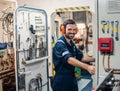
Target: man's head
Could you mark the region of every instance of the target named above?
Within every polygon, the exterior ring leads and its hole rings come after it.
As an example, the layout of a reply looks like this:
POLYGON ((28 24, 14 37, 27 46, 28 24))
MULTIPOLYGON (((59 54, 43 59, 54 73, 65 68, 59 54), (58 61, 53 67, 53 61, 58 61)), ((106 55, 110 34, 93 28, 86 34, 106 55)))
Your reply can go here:
POLYGON ((71 20, 73 19, 69 19, 65 21, 64 21, 63 25, 61 27, 62 34, 64 34, 66 38, 71 39, 73 39, 78 30, 77 31, 77 27, 75 21, 71 20))

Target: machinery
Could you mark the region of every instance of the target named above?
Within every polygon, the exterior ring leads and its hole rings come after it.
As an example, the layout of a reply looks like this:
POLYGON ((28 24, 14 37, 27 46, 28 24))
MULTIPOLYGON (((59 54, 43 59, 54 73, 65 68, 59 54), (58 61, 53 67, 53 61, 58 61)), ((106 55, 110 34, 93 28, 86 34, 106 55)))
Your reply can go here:
MULTIPOLYGON (((49 90, 48 69, 48 46, 47 17, 46 13, 44 10, 27 7, 21 6, 17 8, 16 7, 7 7, 7 9, 0 9, 2 10, 0 16, 1 14, 0 21, 1 25, 0 32, 0 91, 47 91, 49 90)), ((4 7, 4 3, 8 4, 8 6, 12 5, 13 6, 13 2, 4 0, 0 2, 1 7, 3 5, 4 7)))
POLYGON ((120 80, 115 78, 114 72, 116 71, 113 69, 110 71, 109 71, 108 75, 104 78, 102 82, 100 82, 100 84, 96 87, 95 91, 116 91, 116 88, 117 90, 120 85, 120 80))

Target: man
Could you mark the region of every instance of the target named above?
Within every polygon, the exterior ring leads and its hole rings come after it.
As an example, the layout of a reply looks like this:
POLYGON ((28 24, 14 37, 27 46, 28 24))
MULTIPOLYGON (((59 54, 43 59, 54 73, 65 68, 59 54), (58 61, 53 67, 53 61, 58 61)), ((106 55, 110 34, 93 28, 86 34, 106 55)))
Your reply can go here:
POLYGON ((95 72, 95 67, 84 63, 85 62, 90 62, 94 61, 94 58, 84 56, 82 52, 78 49, 76 47, 73 41, 73 39, 77 31, 77 26, 75 22, 73 20, 70 19, 66 20, 63 24, 63 26, 61 26, 61 29, 63 36, 60 37, 56 43, 53 49, 53 62, 55 67, 55 71, 56 73, 54 78, 52 84, 53 91, 78 91, 78 87, 76 78, 74 74, 74 68, 77 67, 87 70, 89 73, 93 75, 95 72))

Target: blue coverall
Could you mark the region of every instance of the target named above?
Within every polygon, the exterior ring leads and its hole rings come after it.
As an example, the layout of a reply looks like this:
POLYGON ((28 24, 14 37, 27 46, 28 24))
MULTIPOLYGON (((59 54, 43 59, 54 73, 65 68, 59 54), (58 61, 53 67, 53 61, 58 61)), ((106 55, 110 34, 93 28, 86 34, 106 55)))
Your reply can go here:
POLYGON ((70 45, 69 43, 68 45, 67 41, 66 41, 64 36, 62 36, 62 38, 61 36, 55 45, 53 49, 53 62, 55 67, 55 71, 56 73, 52 83, 52 87, 53 91, 78 91, 78 87, 76 78, 74 74, 74 69, 75 67, 67 63, 68 58, 70 57, 74 57, 78 59, 79 60, 81 60, 82 56, 83 58, 83 53, 77 49, 74 43, 73 42, 72 40, 70 45))

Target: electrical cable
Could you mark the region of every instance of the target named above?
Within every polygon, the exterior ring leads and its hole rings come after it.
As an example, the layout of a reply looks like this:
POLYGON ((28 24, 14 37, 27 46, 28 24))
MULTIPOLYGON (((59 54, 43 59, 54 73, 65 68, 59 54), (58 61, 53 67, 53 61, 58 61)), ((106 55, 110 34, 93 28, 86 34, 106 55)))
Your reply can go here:
POLYGON ((114 74, 120 74, 120 70, 115 70, 114 68, 113 73, 114 74))
POLYGON ((103 53, 103 56, 102 61, 103 67, 106 72, 109 72, 111 68, 110 67, 110 55, 109 53, 108 58, 107 62, 108 68, 106 68, 104 62, 105 62, 104 58, 105 60, 105 53, 103 53))
POLYGON ((4 31, 8 34, 13 34, 13 31, 9 30, 11 25, 12 25, 12 28, 13 26, 12 23, 13 25, 13 13, 9 13, 5 14, 5 15, 2 21, 2 26, 4 31))
POLYGON ((29 91, 42 91, 42 87, 46 85, 47 85, 48 81, 47 82, 43 84, 42 82, 42 78, 40 73, 38 73, 36 77, 31 79, 29 83, 29 91))
POLYGON ((5 37, 8 36, 9 36, 8 40, 11 39, 12 35, 14 38, 13 29, 14 31, 13 22, 13 11, 14 11, 13 7, 10 7, 10 6, 6 8, 1 11, 0 12, 1 14, 2 12, 0 19, 0 21, 3 21, 1 22, 2 24, 3 33, 2 31, 3 35, 2 37, 3 37, 3 42, 5 42, 4 39, 5 41, 4 35, 5 37), (8 34, 9 34, 10 35, 8 35, 8 34))
POLYGON ((38 74, 37 74, 36 78, 32 78, 29 83, 29 91, 42 91, 42 85, 43 87, 42 82, 42 78, 40 73, 38 74))
POLYGON ((103 54, 102 61, 103 67, 105 71, 104 59, 105 59, 105 54, 103 54))
POLYGON ((10 12, 4 13, 4 11, 1 19, 2 23, 3 35, 3 42, 4 40, 4 36, 7 36, 8 37, 8 41, 11 40, 11 37, 14 37, 13 31, 14 31, 13 18, 13 13, 10 12))
POLYGON ((38 84, 36 78, 32 78, 29 83, 29 91, 37 91, 38 84))
POLYGON ((36 78, 38 85, 38 91, 42 91, 42 81, 41 74, 38 74, 36 78))
POLYGON ((110 71, 111 67, 110 69, 110 54, 108 54, 108 69, 106 70, 110 71))

